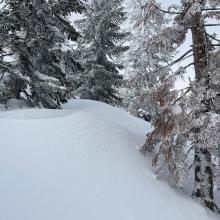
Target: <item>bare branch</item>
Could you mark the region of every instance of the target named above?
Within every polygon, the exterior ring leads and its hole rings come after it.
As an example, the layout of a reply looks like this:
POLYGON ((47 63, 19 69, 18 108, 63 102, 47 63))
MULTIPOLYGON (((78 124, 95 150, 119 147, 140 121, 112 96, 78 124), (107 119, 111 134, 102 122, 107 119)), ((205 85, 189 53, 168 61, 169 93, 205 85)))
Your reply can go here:
POLYGON ((184 97, 185 97, 185 96, 189 91, 190 93, 191 87, 187 87, 189 88, 184 92, 185 93, 176 100, 175 101, 173 104, 174 105, 184 97))
POLYGON ((204 11, 216 11, 220 10, 220 8, 204 8, 200 10, 204 11))
MULTIPOLYGON (((192 63, 190 63, 182 68, 186 69, 195 64, 193 61, 192 63)), ((177 72, 175 75, 179 75, 177 72)))
POLYGON ((206 34, 207 36, 212 39, 216 41, 220 42, 220 40, 214 37, 214 36, 207 33, 206 34))
POLYGON ((2 54, 0 55, 1 57, 10 56, 14 54, 12 53, 8 53, 10 54, 2 54))
POLYGON ((1 82, 4 77, 5 73, 2 73, 1 78, 0 76, 0 80, 1 82))
POLYGON ((211 46, 220 46, 220 44, 211 44, 211 46))
POLYGON ((203 25, 204 27, 209 26, 220 26, 220 24, 205 24, 203 25))
POLYGON ((191 56, 192 55, 188 56, 187 55, 193 51, 191 48, 190 50, 189 50, 181 56, 175 60, 170 64, 168 65, 171 66, 181 61, 185 58, 186 58, 186 55, 187 57, 187 58, 191 56))
MULTIPOLYGON (((193 51, 191 48, 190 50, 189 50, 180 57, 169 64, 168 65, 161 68, 155 71, 154 73, 160 72, 162 70, 172 66, 177 63, 184 60, 185 59, 186 59, 192 56, 192 53, 191 55, 187 55, 193 51)), ((192 65, 191 63, 190 65, 192 65)))

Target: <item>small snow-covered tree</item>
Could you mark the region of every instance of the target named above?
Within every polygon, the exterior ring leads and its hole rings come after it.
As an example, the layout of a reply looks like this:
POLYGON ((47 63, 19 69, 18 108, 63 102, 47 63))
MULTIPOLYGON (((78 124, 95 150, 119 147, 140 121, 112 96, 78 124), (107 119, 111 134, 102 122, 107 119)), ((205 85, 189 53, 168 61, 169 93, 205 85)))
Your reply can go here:
POLYGON ((126 19, 121 0, 94 0, 87 4, 86 11, 82 20, 77 21, 82 37, 79 42, 79 47, 81 55, 80 60, 84 69, 82 77, 82 84, 79 91, 81 98, 85 98, 105 102, 111 104, 117 104, 122 100, 118 95, 117 88, 122 84, 122 77, 119 73, 119 68, 123 67, 112 60, 117 57, 122 53, 127 50, 127 47, 119 44, 129 33, 122 32, 120 26, 124 21, 126 19))
POLYGON ((157 88, 160 83, 164 80, 166 75, 169 75, 169 68, 161 68, 164 66, 171 60, 173 52, 173 48, 158 47, 152 40, 153 35, 160 33, 168 23, 169 20, 165 17, 163 13, 151 5, 153 3, 159 7, 160 7, 160 3, 156 1, 142 0, 136 0, 128 3, 127 7, 130 11, 126 27, 127 29, 132 27, 131 33, 127 41, 130 45, 129 49, 121 58, 125 67, 124 71, 125 79, 125 89, 123 90, 124 96, 124 107, 132 114, 136 115, 139 108, 145 109, 153 116, 158 109, 151 99, 152 91, 157 88))
POLYGON ((79 35, 67 19, 66 16, 73 12, 81 12, 83 8, 82 4, 79 0, 57 1, 33 0, 4 0, 5 5, 0 14, 0 68, 2 81, 4 81, 4 85, 0 95, 7 99, 2 101, 4 102, 11 98, 20 99, 26 99, 33 105, 48 108, 60 108, 60 104, 64 102, 71 96, 71 92, 75 89, 76 83, 74 80, 74 75, 80 65, 73 59, 71 48, 66 46, 70 40, 75 41, 79 35))

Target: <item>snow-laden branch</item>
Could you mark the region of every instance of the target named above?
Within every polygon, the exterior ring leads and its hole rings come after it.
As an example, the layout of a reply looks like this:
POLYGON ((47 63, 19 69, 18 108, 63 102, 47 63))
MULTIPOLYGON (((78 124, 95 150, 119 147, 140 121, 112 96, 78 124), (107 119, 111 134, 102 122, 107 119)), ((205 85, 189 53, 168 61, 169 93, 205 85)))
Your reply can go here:
MULTIPOLYGON (((179 15, 183 15, 183 16, 185 15, 189 8, 187 8, 187 10, 182 11, 180 11, 176 12, 178 11, 173 11, 162 9, 156 5, 152 3, 150 4, 160 11, 164 13, 174 14, 179 15)), ((201 11, 220 11, 220 8, 202 8, 201 11)))

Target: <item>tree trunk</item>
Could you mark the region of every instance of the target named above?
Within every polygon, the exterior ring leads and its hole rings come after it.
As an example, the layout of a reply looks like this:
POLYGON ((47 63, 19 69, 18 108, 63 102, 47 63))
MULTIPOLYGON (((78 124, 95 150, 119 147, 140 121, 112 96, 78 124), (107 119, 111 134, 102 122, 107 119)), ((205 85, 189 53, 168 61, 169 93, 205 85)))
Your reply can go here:
POLYGON ((204 180, 205 184, 204 189, 206 198, 205 196, 204 200, 205 206, 209 208, 210 210, 214 211, 215 206, 214 201, 214 194, 213 190, 214 186, 213 179, 212 162, 211 156, 210 152, 206 149, 202 150, 203 159, 205 162, 204 171, 205 175, 204 175, 206 179, 204 180))
POLYGON ((202 79, 204 76, 204 69, 207 67, 208 63, 208 51, 207 44, 206 31, 204 27, 204 23, 202 21, 201 23, 202 19, 201 16, 203 15, 201 13, 196 13, 192 18, 191 23, 191 27, 193 46, 194 67, 195 69, 195 76, 198 81, 202 79))
POLYGON ((195 177, 194 175, 195 181, 194 179, 195 183, 195 188, 193 193, 193 197, 194 196, 198 198, 201 198, 202 197, 201 186, 201 161, 199 153, 199 151, 198 147, 195 147, 194 158, 194 162, 195 168, 194 173, 195 177))
POLYGON ((23 83, 21 79, 17 79, 13 80, 13 81, 11 85, 11 91, 14 98, 19 99, 20 99, 20 96, 23 83))
MULTIPOLYGON (((208 149, 200 149, 198 145, 199 141, 198 139, 195 148, 194 162, 195 166, 195 187, 193 195, 194 196, 203 200, 206 207, 213 211, 214 211, 214 207, 213 178, 212 165, 211 155, 208 149), (205 164, 203 171, 203 164, 205 164)), ((194 61, 195 75, 197 82, 206 77, 205 70, 208 65, 208 56, 209 54, 207 45, 206 30, 205 30, 201 12, 197 12, 192 18, 191 23, 191 28, 193 45, 193 53, 194 61)), ((200 133, 201 127, 195 127, 193 133, 200 133)), ((198 114, 198 119, 205 112, 201 111, 198 114)))

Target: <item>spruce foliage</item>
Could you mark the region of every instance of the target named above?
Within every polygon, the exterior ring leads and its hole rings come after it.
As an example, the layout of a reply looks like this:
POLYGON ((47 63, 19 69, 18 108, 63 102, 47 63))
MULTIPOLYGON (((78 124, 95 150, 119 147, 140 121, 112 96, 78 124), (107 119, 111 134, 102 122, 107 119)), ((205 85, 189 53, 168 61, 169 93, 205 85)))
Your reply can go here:
POLYGON ((85 98, 104 102, 117 105, 122 99, 118 96, 117 88, 120 87, 122 80, 122 76, 118 73, 121 66, 115 63, 114 59, 127 50, 128 48, 119 44, 122 42, 128 34, 120 30, 120 26, 126 18, 126 15, 123 9, 121 0, 93 0, 86 8, 85 18, 77 22, 83 37, 79 43, 79 47, 81 55, 80 59, 82 63, 84 70, 82 77, 82 85, 80 89, 81 98, 85 98))
POLYGON ((74 74, 78 69, 79 65, 72 57, 71 49, 67 49, 64 45, 70 40, 75 41, 79 35, 66 18, 71 12, 82 12, 83 6, 78 0, 60 1, 30 0, 5 0, 5 5, 0 14, 0 71, 2 75, 1 102, 6 103, 11 99, 24 99, 29 101, 33 105, 48 108, 60 108, 61 103, 64 103, 70 97, 71 93, 75 88, 76 84, 74 80, 74 74))

